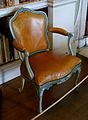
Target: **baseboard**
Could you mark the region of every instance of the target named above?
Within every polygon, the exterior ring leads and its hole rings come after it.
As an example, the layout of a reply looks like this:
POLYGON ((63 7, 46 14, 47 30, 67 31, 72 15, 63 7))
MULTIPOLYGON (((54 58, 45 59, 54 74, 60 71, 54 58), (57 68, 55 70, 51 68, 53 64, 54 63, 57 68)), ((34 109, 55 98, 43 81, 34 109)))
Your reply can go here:
POLYGON ((12 62, 2 66, 0 66, 0 84, 6 83, 7 82, 19 76, 20 76, 20 61, 16 61, 12 62))

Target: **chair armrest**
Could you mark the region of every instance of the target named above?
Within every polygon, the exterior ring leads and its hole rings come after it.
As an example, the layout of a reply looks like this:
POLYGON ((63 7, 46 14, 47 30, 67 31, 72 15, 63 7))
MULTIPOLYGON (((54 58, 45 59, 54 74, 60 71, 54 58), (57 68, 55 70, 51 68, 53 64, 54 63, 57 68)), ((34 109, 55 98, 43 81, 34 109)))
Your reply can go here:
POLYGON ((61 34, 61 35, 68 36, 69 33, 64 29, 62 28, 52 27, 54 28, 49 28, 49 32, 61 34))
POLYGON ((12 45, 13 43, 14 49, 15 47, 18 51, 23 52, 25 51, 25 48, 18 42, 16 41, 18 40, 13 40, 12 45))
POLYGON ((68 36, 68 48, 69 54, 74 55, 74 54, 71 43, 71 39, 73 36, 73 35, 64 29, 62 28, 52 27, 54 28, 49 28, 49 32, 56 33, 66 36, 68 36))
POLYGON ((19 51, 19 55, 21 62, 25 61, 26 67, 29 74, 31 80, 33 80, 34 76, 34 74, 29 63, 29 56, 30 56, 28 51, 20 44, 18 44, 20 43, 16 41, 18 40, 13 40, 13 46, 19 51), (22 52, 24 53, 24 57, 23 59, 22 52))
POLYGON ((24 60, 24 58, 22 53, 25 53, 25 49, 26 50, 18 41, 14 39, 12 43, 14 48, 16 48, 18 51, 19 57, 22 63, 24 60))

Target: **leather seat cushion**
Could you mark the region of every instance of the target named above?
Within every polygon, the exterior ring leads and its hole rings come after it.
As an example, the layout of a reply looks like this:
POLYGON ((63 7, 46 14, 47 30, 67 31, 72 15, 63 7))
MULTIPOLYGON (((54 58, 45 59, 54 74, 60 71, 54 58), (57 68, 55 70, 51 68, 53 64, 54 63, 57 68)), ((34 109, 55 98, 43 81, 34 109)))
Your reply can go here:
MULTIPOLYGON (((37 85, 43 85, 43 84, 53 80, 56 80, 64 77, 70 73, 74 68, 76 66, 82 61, 77 57, 71 55, 67 55, 63 54, 64 55, 57 53, 59 52, 53 51, 48 51, 46 52, 38 53, 38 54, 31 56, 29 60, 30 64, 35 76, 34 75, 34 79, 37 85)), ((29 79, 29 77, 27 76, 29 76, 25 66, 25 65, 24 61, 21 65, 21 73, 26 77, 29 79)))

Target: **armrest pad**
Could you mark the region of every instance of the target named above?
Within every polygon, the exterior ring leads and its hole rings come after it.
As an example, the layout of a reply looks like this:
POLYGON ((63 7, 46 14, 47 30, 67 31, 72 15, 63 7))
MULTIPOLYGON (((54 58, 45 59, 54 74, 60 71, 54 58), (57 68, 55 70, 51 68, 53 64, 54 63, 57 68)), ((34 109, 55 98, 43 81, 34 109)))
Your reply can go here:
POLYGON ((65 36, 68 36, 68 32, 62 28, 58 28, 54 27, 53 28, 49 28, 49 32, 56 33, 58 33, 65 36))
POLYGON ((13 40, 12 45, 13 43, 13 45, 18 51, 23 52, 25 51, 25 48, 18 42, 16 41, 18 40, 13 40))

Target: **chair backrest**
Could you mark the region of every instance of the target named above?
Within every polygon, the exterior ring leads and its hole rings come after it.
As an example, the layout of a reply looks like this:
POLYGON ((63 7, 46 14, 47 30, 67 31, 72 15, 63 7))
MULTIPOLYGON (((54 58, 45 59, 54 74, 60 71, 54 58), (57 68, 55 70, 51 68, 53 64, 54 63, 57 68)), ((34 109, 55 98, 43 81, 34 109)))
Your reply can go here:
POLYGON ((48 35, 47 37, 48 29, 48 20, 47 16, 44 12, 40 11, 33 11, 27 8, 20 8, 11 19, 10 22, 10 29, 12 33, 14 39, 18 40, 18 42, 30 52, 30 53, 38 51, 45 50, 49 47, 48 44, 48 35))

